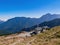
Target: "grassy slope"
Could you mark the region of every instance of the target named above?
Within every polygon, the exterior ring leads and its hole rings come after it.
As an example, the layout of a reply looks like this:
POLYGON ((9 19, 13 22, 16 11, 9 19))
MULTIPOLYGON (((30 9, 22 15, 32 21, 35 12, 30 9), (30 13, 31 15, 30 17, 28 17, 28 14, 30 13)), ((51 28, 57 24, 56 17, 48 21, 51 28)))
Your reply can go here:
MULTIPOLYGON (((60 45, 60 26, 58 26, 50 29, 51 29, 39 34, 32 37, 28 37, 27 38, 25 37, 26 38, 14 37, 12 36, 13 38, 10 38, 10 39, 5 39, 6 37, 0 37, 0 45, 12 45, 13 44, 13 45, 60 45), (21 41, 19 42, 19 40, 23 40, 23 41, 21 41), (24 39, 24 40, 23 40, 24 39)), ((15 36, 17 36, 15 35, 15 36)), ((8 36, 9 37, 9 36, 8 36)))
POLYGON ((32 37, 28 39, 28 38, 24 41, 22 43, 18 43, 15 45, 60 45, 60 26, 56 26, 58 27, 55 27, 51 29, 39 34, 32 37))
MULTIPOLYGON (((35 35, 33 39, 30 39, 34 41, 29 42, 30 45, 60 45, 60 26, 57 27, 55 27, 51 29, 39 34, 35 36, 35 35), (35 38, 35 39, 34 39, 35 38), (34 39, 34 40, 33 39, 34 39)), ((25 43, 27 45, 27 43, 25 43)))
POLYGON ((60 45, 60 26, 56 27, 55 27, 42 33, 36 36, 36 38, 32 43, 31 45, 60 45))

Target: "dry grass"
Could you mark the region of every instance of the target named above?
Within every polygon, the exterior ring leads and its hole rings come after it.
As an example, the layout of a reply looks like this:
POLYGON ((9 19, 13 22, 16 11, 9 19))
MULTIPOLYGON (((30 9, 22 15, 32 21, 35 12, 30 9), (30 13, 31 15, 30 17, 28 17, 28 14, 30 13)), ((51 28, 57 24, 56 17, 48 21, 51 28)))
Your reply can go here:
POLYGON ((56 26, 58 27, 51 28, 50 30, 46 30, 45 32, 39 34, 32 37, 23 37, 25 38, 21 37, 16 36, 18 37, 14 37, 17 35, 12 35, 8 36, 4 37, 6 36, 1 36, 0 39, 0 45, 60 45, 60 26, 56 26), (7 38, 7 37, 11 37, 12 38, 7 38))
POLYGON ((60 45, 60 36, 59 38, 60 34, 60 26, 56 27, 55 27, 42 33, 36 36, 36 40, 33 41, 31 45, 60 45))

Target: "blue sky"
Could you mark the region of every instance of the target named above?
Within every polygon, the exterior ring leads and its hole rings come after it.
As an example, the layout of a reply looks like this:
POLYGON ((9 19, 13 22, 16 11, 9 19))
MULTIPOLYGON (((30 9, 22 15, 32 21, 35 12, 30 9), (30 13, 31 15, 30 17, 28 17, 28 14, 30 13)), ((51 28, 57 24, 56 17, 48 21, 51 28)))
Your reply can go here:
POLYGON ((48 13, 50 13, 55 14, 53 13, 58 14, 60 14, 60 0, 0 0, 0 19, 5 20, 10 19, 8 18, 19 17, 23 17, 21 16, 28 17, 36 17, 36 18, 40 17, 45 14, 48 13))

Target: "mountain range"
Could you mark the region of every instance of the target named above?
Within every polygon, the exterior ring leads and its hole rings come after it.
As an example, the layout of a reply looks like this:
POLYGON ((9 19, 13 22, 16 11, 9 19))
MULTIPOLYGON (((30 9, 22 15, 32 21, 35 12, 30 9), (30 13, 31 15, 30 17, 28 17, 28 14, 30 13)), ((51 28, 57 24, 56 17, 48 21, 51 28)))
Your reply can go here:
MULTIPOLYGON (((24 28, 28 28, 34 26, 35 25, 45 26, 45 22, 47 22, 47 24, 46 25, 48 25, 49 26, 53 24, 53 25, 56 26, 57 24, 59 25, 58 23, 60 22, 60 19, 59 20, 57 18, 60 18, 60 14, 50 14, 50 13, 46 14, 39 18, 26 18, 26 17, 15 17, 15 18, 13 18, 6 21, 7 21, 0 24, 0 34, 11 34, 11 33, 21 32, 23 28, 24 29, 24 28), (57 21, 58 20, 58 23, 56 23, 57 21), (54 19, 57 19, 57 20, 54 20, 54 19), (48 23, 51 23, 48 25, 48 23), (54 22, 56 25, 54 25, 54 22), (51 21, 52 19, 53 21, 51 21), (47 21, 48 21, 48 22, 47 21), (50 22, 49 22, 50 21, 50 22), (44 22, 44 23, 43 22, 44 22), (44 25, 43 25, 44 24, 44 25)), ((53 26, 51 26, 52 28, 53 26)))

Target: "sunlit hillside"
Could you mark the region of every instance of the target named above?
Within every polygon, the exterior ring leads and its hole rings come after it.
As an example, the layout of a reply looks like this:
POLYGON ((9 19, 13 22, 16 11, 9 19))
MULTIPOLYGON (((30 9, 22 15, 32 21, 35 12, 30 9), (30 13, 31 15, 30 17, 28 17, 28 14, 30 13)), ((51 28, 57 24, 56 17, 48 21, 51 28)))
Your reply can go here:
POLYGON ((60 26, 56 26, 58 27, 51 28, 51 29, 39 34, 35 36, 34 37, 33 39, 26 43, 26 45, 60 45, 60 26))
POLYGON ((7 36, 0 36, 0 45, 60 45, 60 26, 56 26, 58 27, 51 28, 50 30, 46 30, 46 31, 41 33, 37 35, 35 35, 32 37, 23 37, 17 36, 20 34, 15 34, 7 36))
POLYGON ((32 43, 31 41, 31 45, 60 45, 60 26, 56 27, 55 27, 49 30, 47 30, 47 31, 37 35, 35 38, 36 38, 32 43))

